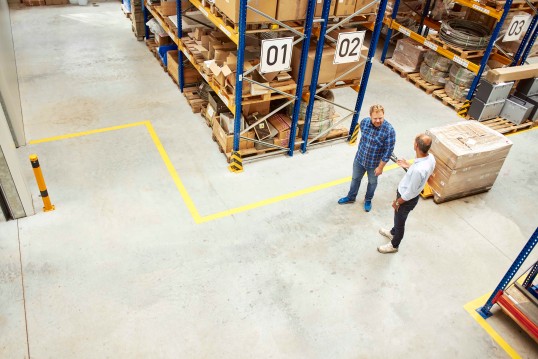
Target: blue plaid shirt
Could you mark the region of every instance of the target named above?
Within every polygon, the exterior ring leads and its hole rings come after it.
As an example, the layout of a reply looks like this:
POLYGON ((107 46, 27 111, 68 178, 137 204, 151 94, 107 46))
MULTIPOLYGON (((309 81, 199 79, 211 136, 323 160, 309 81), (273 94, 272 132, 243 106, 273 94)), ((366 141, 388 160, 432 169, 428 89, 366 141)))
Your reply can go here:
POLYGON ((391 124, 384 120, 381 126, 377 128, 373 125, 370 117, 363 119, 360 123, 361 136, 356 157, 359 163, 366 168, 375 168, 379 166, 380 161, 389 162, 390 157, 393 152, 396 140, 396 137, 394 129, 391 124))

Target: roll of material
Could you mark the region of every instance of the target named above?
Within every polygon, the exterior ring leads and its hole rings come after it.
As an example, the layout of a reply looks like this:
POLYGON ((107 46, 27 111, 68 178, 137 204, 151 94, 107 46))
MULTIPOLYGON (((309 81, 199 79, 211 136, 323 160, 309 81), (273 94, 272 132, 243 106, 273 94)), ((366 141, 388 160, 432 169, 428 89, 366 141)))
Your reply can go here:
POLYGON ((423 62, 420 68, 420 77, 426 81, 434 85, 438 85, 443 86, 446 84, 446 79, 448 76, 447 72, 440 71, 436 69, 431 67, 425 62, 423 62))
POLYGON ((486 49, 491 37, 489 29, 479 23, 467 20, 457 19, 452 19, 443 22, 439 32, 439 37, 445 42, 454 46, 456 46, 465 50, 477 50, 486 49))
MULTIPOLYGON (((335 112, 334 105, 328 102, 315 99, 310 124, 309 138, 315 137, 329 128, 333 125, 333 119, 335 112)), ((317 95, 329 101, 334 102, 334 94, 330 91, 322 91, 317 95)), ((304 100, 301 104, 299 119, 304 121, 306 114, 306 110, 308 102, 304 100)))
POLYGON ((429 67, 444 72, 448 72, 452 63, 452 61, 431 50, 427 52, 425 56, 424 61, 429 67))
POLYGON ((453 99, 459 102, 463 102, 465 101, 470 89, 469 87, 461 86, 457 84, 456 84, 450 80, 448 80, 445 86, 445 91, 448 96, 453 99))

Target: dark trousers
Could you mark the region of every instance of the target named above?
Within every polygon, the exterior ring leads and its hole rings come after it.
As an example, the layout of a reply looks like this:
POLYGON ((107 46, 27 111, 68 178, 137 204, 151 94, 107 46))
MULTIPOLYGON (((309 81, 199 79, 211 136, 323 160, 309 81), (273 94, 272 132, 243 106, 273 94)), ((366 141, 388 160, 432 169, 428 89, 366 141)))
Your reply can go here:
MULTIPOLYGON (((390 231, 393 236, 391 243, 394 248, 398 248, 404 236, 405 228, 405 223, 410 212, 414 209, 418 202, 420 196, 416 196, 416 197, 400 205, 398 211, 395 211, 394 216, 394 226, 390 231)), ((401 197, 399 192, 397 190, 397 198, 401 197)))

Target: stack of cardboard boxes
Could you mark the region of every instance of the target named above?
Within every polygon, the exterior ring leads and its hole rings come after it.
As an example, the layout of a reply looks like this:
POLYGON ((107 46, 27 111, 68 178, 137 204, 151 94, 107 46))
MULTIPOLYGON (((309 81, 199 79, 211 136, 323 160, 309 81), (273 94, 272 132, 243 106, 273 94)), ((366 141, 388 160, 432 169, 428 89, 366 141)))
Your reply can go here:
POLYGON ((391 64, 406 73, 415 72, 419 70, 424 58, 424 56, 427 51, 427 49, 417 42, 409 38, 405 38, 397 41, 396 46, 394 50, 392 58, 390 60, 391 64))
POLYGON ((501 134, 476 121, 464 121, 431 129, 426 132, 433 140, 430 152, 436 157, 436 168, 429 181, 430 186, 434 193, 434 201, 438 203, 489 190, 493 185, 500 171, 512 145, 511 141, 501 134))

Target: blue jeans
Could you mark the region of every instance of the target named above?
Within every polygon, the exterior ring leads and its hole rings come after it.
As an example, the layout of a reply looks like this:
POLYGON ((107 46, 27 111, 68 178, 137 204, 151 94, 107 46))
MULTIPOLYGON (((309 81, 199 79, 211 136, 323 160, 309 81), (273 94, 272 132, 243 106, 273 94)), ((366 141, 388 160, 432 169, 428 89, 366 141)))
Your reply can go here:
POLYGON ((359 163, 356 157, 353 164, 353 172, 349 192, 347 196, 350 200, 355 200, 363 177, 365 173, 367 173, 368 179, 368 183, 365 198, 366 201, 371 201, 373 198, 375 190, 377 186, 377 182, 378 178, 375 174, 375 168, 367 168, 363 166, 359 163))

